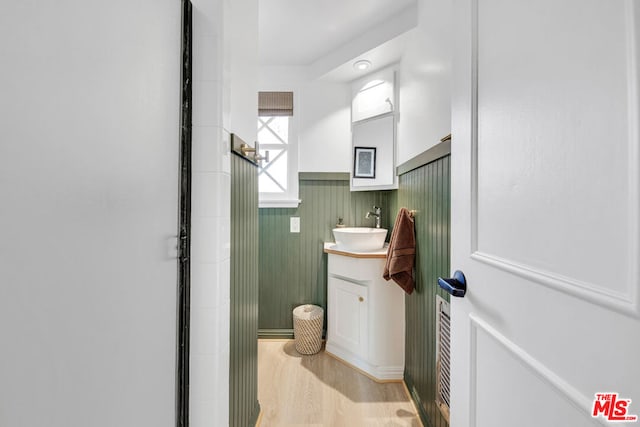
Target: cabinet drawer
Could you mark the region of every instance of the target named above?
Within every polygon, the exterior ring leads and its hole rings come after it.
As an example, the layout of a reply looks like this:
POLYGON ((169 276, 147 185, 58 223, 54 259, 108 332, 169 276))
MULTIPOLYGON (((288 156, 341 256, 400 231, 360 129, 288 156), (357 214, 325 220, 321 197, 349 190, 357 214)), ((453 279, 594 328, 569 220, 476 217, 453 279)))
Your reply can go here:
POLYGON ((382 277, 385 260, 378 258, 365 259, 361 258, 356 258, 333 254, 329 254, 328 259, 328 275, 338 276, 357 281, 366 281, 382 277))

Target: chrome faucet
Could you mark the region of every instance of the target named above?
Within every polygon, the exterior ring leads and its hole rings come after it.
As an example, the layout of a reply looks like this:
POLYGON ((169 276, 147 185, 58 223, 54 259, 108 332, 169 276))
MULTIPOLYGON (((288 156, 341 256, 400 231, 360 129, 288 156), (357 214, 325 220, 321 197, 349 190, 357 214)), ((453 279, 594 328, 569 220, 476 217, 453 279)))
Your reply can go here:
POLYGON ((381 208, 376 206, 373 206, 374 212, 367 212, 365 216, 365 218, 369 219, 371 215, 376 217, 376 221, 375 228, 380 228, 381 216, 381 208))

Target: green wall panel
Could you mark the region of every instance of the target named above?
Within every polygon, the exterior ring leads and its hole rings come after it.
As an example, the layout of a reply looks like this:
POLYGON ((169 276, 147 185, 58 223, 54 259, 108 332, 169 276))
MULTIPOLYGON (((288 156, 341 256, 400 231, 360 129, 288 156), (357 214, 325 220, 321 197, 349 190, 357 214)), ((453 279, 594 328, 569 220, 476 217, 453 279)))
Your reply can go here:
POLYGON ((425 424, 432 427, 443 427, 448 425, 435 404, 436 376, 435 349, 435 296, 440 295, 448 301, 448 294, 438 287, 437 280, 439 276, 448 277, 450 268, 450 156, 446 156, 426 165, 408 172, 399 177, 399 188, 392 198, 393 211, 396 212, 402 207, 416 210, 415 220, 416 234, 416 267, 415 271, 416 289, 414 293, 405 297, 406 309, 405 380, 420 411, 425 424))
POLYGON ((245 427, 255 425, 260 409, 257 397, 257 343, 258 321, 258 192, 257 169, 255 165, 234 154, 231 158, 231 273, 230 318, 230 427, 245 427))
POLYGON ((261 336, 292 336, 292 309, 299 304, 312 303, 326 308, 326 256, 323 252, 323 241, 333 241, 331 231, 340 215, 348 226, 373 226, 373 219, 363 218, 373 205, 382 207, 382 226, 391 230, 397 211, 402 207, 417 210, 415 219, 417 248, 416 259, 416 289, 412 295, 406 297, 406 334, 405 379, 426 426, 443 427, 448 425, 435 404, 435 297, 437 293, 447 300, 449 296, 436 285, 438 276, 448 277, 450 268, 450 157, 446 156, 399 176, 399 189, 395 191, 349 192, 349 181, 337 180, 300 180, 301 205, 296 209, 259 209, 259 327, 261 336), (293 215, 301 218, 301 230, 299 234, 289 232, 289 219, 293 215))
POLYGON ((365 215, 374 205, 382 207, 382 227, 388 228, 392 220, 390 216, 391 191, 350 192, 348 180, 334 180, 312 179, 300 181, 299 191, 302 202, 297 209, 268 208, 260 209, 259 216, 259 264, 260 268, 259 283, 259 326, 261 336, 292 336, 292 309, 298 305, 308 303, 316 304, 326 309, 327 280, 326 275, 326 256, 323 252, 323 242, 334 240, 331 231, 335 225, 338 217, 342 217, 347 226, 375 226, 374 218, 365 219, 365 215), (290 217, 300 217, 301 227, 300 233, 290 233, 290 217))

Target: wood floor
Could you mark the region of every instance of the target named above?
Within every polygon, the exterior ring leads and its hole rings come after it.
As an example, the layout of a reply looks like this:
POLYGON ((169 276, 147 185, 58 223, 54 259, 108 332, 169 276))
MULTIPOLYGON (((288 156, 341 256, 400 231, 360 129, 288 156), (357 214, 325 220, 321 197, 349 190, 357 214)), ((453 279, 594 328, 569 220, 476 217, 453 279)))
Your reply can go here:
POLYGON ((403 383, 378 383, 322 351, 315 355, 303 356, 296 352, 293 340, 258 340, 258 396, 261 407, 260 427, 291 426, 328 426, 332 427, 347 426, 351 427, 362 426, 422 426, 414 407, 406 392, 403 383))

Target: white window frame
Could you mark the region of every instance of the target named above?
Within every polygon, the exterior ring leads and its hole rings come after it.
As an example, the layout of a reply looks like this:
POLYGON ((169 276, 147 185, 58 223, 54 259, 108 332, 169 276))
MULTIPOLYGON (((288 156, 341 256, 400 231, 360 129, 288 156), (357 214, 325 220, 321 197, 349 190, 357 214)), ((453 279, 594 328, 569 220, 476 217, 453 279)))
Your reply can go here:
MULTIPOLYGON (((298 188, 298 146, 297 123, 295 114, 289 117, 288 123, 289 125, 287 147, 287 188, 286 192, 280 193, 259 193, 259 208, 297 208, 300 202, 298 188)), ((276 145, 264 144, 259 144, 260 151, 278 148, 276 145)), ((262 165, 257 172, 260 174, 262 170, 262 165)), ((270 116, 261 116, 258 118, 266 118, 270 116)), ((265 167, 268 163, 261 162, 265 167)))

